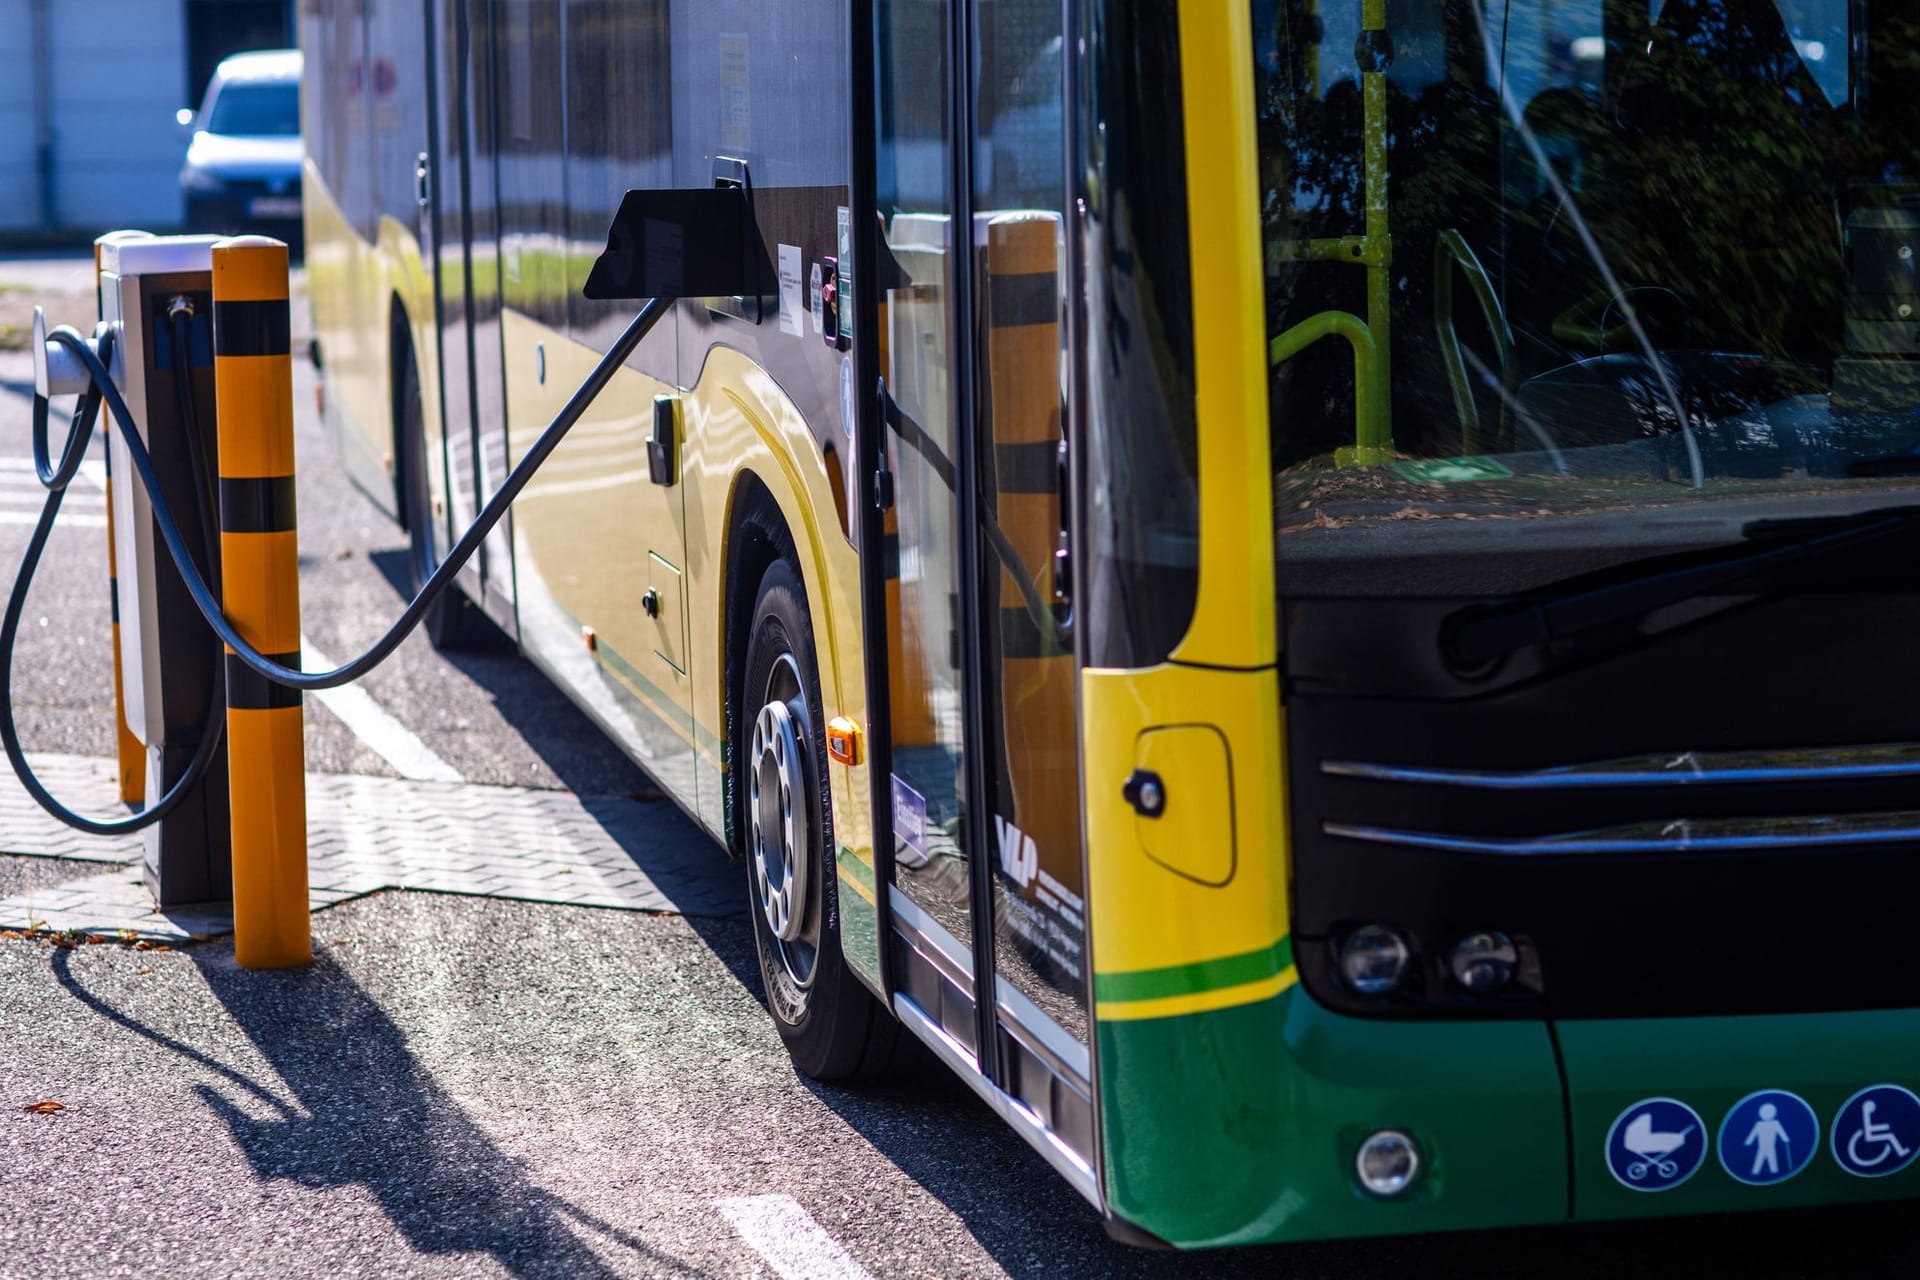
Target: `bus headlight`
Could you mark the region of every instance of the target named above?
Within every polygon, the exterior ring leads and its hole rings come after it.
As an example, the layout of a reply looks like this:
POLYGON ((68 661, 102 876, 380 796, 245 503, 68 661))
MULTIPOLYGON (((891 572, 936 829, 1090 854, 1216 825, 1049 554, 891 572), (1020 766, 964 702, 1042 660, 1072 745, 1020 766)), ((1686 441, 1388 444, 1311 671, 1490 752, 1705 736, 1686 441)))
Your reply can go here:
POLYGON ((1350 934, 1340 946, 1339 965, 1342 978, 1353 991, 1360 995, 1375 996, 1389 993, 1399 986, 1405 975, 1410 957, 1410 949, 1399 933, 1383 925, 1365 925, 1350 934))
POLYGON ((1398 1195, 1411 1186, 1419 1174, 1421 1162, 1418 1146, 1407 1133, 1397 1130, 1381 1130, 1370 1135, 1360 1143, 1355 1162, 1356 1176, 1363 1187, 1371 1194, 1385 1198, 1398 1195))
POLYGON ((1468 934, 1457 943, 1452 953, 1450 966, 1454 977, 1461 987, 1472 994, 1486 994, 1502 989, 1511 982, 1516 972, 1519 960, 1518 951, 1512 939, 1500 931, 1486 930, 1468 934))

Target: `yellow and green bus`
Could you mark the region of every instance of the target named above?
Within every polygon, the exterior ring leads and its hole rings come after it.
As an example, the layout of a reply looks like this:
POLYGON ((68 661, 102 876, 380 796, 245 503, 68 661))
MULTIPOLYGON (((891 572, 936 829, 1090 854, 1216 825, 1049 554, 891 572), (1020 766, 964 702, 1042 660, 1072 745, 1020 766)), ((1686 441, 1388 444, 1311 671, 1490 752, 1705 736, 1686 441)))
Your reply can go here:
POLYGON ((770 1011, 801 1072, 832 1081, 875 1075, 928 1050, 962 1076, 1127 1239, 1186 1247, 1904 1197, 1920 1186, 1920 983, 1908 941, 1920 870, 1920 665, 1913 662, 1920 420, 1920 2, 1886 0, 304 0, 307 268, 327 422, 355 479, 405 525, 423 579, 629 318, 581 289, 626 191, 740 188, 769 266, 763 294, 681 300, 639 347, 430 619, 441 645, 500 627, 741 862, 770 1011))

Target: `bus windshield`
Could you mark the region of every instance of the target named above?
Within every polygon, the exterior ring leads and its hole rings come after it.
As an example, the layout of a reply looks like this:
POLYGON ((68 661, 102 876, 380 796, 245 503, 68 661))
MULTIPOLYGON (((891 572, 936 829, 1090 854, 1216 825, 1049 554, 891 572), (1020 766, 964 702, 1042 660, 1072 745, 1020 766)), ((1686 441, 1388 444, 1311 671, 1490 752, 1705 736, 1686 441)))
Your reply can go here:
POLYGON ((1920 2, 1864 0, 1252 0, 1266 264, 1280 589, 1303 593, 1515 592, 1651 553, 1735 541, 1751 520, 1904 504, 1920 470, 1920 2))

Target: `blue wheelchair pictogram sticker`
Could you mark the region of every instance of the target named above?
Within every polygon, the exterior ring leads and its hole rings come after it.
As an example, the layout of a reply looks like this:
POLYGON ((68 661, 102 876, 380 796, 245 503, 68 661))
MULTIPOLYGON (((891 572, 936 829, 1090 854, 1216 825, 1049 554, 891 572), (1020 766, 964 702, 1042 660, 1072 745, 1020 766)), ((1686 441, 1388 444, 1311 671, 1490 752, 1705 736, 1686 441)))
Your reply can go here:
POLYGON ((1806 1167, 1818 1149, 1820 1126, 1813 1108, 1797 1095, 1783 1090, 1762 1090, 1746 1096, 1729 1109, 1720 1127, 1717 1143, 1719 1161, 1728 1174, 1743 1184, 1762 1186, 1785 1182, 1806 1167))
POLYGON ((1696 1173, 1704 1161, 1708 1147, 1707 1131, 1698 1113, 1684 1103, 1668 1098, 1651 1098, 1636 1102, 1618 1115, 1607 1133, 1605 1153, 1609 1171, 1624 1186, 1635 1191, 1664 1191, 1680 1185, 1696 1173))
POLYGON ((1862 1177, 1881 1177, 1906 1169, 1920 1154, 1920 1097, 1900 1085, 1882 1084, 1862 1089, 1843 1103, 1832 1120, 1831 1145, 1834 1158, 1846 1172, 1862 1177))

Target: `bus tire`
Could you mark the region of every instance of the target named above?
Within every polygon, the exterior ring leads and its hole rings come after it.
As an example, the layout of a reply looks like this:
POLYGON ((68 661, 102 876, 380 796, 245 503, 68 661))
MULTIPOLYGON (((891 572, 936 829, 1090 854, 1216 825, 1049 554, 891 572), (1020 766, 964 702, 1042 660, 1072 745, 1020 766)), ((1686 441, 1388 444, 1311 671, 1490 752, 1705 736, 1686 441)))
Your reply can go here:
POLYGON ((868 1079, 890 1074, 904 1063, 910 1037, 846 965, 841 947, 824 729, 809 615, 800 576, 790 560, 777 557, 759 582, 747 643, 733 758, 743 763, 737 791, 750 912, 765 997, 776 1026, 798 1070, 822 1082, 868 1079))
MULTIPOLYGON (((407 579, 410 596, 416 595, 437 566, 430 531, 434 523, 429 486, 423 400, 418 367, 409 345, 399 346, 396 405, 396 432, 401 462, 400 494, 405 528, 409 535, 407 579)), ((423 617, 420 626, 436 650, 455 651, 484 645, 491 637, 492 625, 479 608, 473 604, 457 581, 449 585, 423 617)))

